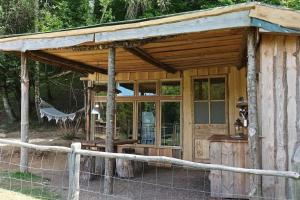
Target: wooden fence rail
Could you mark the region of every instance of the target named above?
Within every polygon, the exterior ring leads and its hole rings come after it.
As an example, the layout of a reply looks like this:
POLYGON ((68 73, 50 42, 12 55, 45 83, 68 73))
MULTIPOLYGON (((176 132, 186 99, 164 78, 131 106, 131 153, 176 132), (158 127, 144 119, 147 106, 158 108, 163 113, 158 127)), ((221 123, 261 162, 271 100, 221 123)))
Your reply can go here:
POLYGON ((294 180, 299 183, 300 179, 300 175, 298 172, 288 171, 262 170, 264 169, 250 169, 233 167, 221 165, 200 163, 193 162, 169 157, 161 156, 147 156, 130 154, 102 152, 86 150, 82 150, 80 143, 73 143, 71 148, 66 147, 37 145, 33 144, 25 143, 17 141, 13 141, 2 139, 0 139, 0 144, 4 144, 19 147, 23 147, 40 151, 53 151, 65 153, 69 153, 69 180, 73 182, 69 184, 69 199, 76 200, 79 198, 79 189, 80 155, 101 157, 104 158, 114 158, 125 159, 143 162, 155 162, 171 164, 184 167, 196 169, 209 170, 219 170, 237 173, 243 173, 256 175, 269 176, 279 177, 290 178, 294 180))

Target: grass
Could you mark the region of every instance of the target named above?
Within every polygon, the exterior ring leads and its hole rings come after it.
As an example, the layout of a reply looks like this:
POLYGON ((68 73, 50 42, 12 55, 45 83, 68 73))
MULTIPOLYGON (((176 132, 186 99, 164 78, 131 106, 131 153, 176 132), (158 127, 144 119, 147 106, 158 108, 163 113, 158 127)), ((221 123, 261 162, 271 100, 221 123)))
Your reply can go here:
POLYGON ((47 185, 50 180, 31 173, 13 172, 0 172, 0 188, 1 188, 24 194, 38 199, 51 200, 53 200, 60 199, 60 195, 51 191, 50 190, 47 186, 47 185))

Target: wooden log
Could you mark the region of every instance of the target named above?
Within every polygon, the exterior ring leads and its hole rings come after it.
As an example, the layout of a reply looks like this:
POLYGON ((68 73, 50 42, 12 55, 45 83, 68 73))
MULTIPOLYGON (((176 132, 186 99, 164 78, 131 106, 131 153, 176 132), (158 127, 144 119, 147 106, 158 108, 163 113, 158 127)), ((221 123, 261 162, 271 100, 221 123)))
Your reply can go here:
POLYGON ((68 200, 79 200, 79 196, 80 186, 79 182, 80 178, 80 154, 79 154, 75 152, 81 149, 81 143, 73 143, 71 146, 71 152, 69 155, 68 161, 69 165, 69 183, 68 200))
POLYGON ((137 155, 118 153, 102 152, 96 151, 82 150, 78 150, 77 153, 84 155, 97 156, 107 158, 117 158, 133 160, 141 162, 152 162, 169 163, 174 165, 179 166, 189 167, 194 169, 211 170, 216 170, 229 171, 237 173, 243 173, 257 175, 283 177, 289 178, 300 179, 300 174, 295 172, 289 171, 268 170, 243 168, 227 166, 222 165, 210 164, 201 163, 183 160, 175 158, 172 158, 164 156, 149 156, 137 155))
POLYGON ((86 94, 86 99, 85 103, 86 101, 85 108, 86 112, 85 115, 86 119, 85 123, 86 127, 86 138, 87 140, 91 140, 91 94, 90 83, 91 85, 90 81, 87 81, 86 94))
MULTIPOLYGON (((258 123, 257 100, 257 89, 256 56, 256 37, 257 29, 250 29, 248 33, 247 49, 248 57, 247 79, 248 91, 248 104, 249 132, 248 136, 250 155, 250 167, 256 169, 261 169, 261 154, 259 134, 258 127, 258 123)), ((251 176, 250 181, 250 195, 257 197, 261 196, 261 177, 257 176, 251 176)))
POLYGON ((134 161, 122 159, 116 159, 116 171, 119 177, 124 178, 133 178, 134 176, 134 161))
MULTIPOLYGON (((25 54, 26 53, 21 53, 21 142, 23 142, 28 143, 29 139, 28 135, 29 127, 29 79, 27 61, 25 54)), ((28 149, 24 147, 21 147, 20 164, 20 171, 23 172, 28 172, 28 149)))
MULTIPOLYGON (((116 85, 115 80, 115 49, 116 48, 113 47, 109 48, 108 63, 108 76, 107 97, 107 105, 106 118, 107 122, 106 127, 106 152, 113 152, 114 150, 114 146, 113 141, 115 130, 115 110, 116 106, 115 99, 115 89, 116 85)), ((113 190, 113 172, 114 160, 112 159, 106 159, 105 162, 105 172, 104 193, 107 194, 112 194, 113 190)))
MULTIPOLYGON (((134 176, 134 161, 130 160, 122 159, 116 159, 116 171, 119 177, 126 178, 133 178, 134 176)), ((123 151, 121 152, 125 153, 134 154, 135 152, 135 150, 130 148, 125 148, 121 150, 123 151)))
POLYGON ((88 182, 90 180, 94 180, 96 176, 95 175, 95 157, 88 156, 84 156, 82 157, 81 158, 80 167, 82 170, 81 169, 80 179, 84 181, 84 182, 88 182))
MULTIPOLYGON (((102 152, 96 151, 84 150, 80 149, 75 152, 81 155, 92 156, 107 158, 116 158, 127 159, 142 162, 155 162, 170 163, 174 165, 188 167, 196 169, 213 170, 218 170, 229 171, 237 173, 255 174, 256 175, 283 177, 296 179, 300 180, 300 174, 296 172, 290 171, 267 170, 257 169, 253 169, 234 167, 227 166, 214 164, 209 164, 193 162, 179 159, 162 156, 151 156, 137 155, 118 153, 102 152)), ((25 143, 23 142, 0 139, 0 144, 8 144, 14 146, 25 147, 42 151, 48 151, 65 152, 70 153, 71 149, 66 147, 37 145, 25 143)))
POLYGON ((48 146, 32 144, 27 143, 23 142, 15 141, 10 140, 0 139, 0 143, 2 144, 11 145, 11 146, 27 148, 34 149, 40 151, 55 151, 63 153, 67 153, 71 152, 71 149, 67 147, 55 146, 48 146))

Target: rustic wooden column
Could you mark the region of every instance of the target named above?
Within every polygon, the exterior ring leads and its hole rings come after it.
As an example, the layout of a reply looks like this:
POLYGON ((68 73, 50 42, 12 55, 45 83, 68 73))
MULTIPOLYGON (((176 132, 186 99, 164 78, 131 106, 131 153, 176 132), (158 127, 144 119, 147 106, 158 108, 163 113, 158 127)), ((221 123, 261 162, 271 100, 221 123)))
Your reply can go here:
MULTIPOLYGON (((28 143, 29 137, 28 138, 29 120, 29 79, 27 61, 25 54, 26 53, 21 53, 21 142, 25 142, 28 143)), ((23 172, 28 172, 28 149, 23 147, 21 148, 20 161, 20 171, 23 172)))
MULTIPOLYGON (((250 167, 256 169, 261 169, 261 149, 258 125, 257 97, 257 93, 256 60, 256 29, 250 29, 248 33, 247 51, 248 55, 247 79, 248 104, 248 116, 249 122, 248 133, 248 137, 250 157, 250 167)), ((252 175, 250 178, 250 188, 251 196, 261 196, 261 177, 252 175)))
MULTIPOLYGON (((108 77, 107 98, 106 124, 106 152, 112 152, 114 151, 113 140, 115 129, 115 105, 116 107, 115 100, 115 84, 116 86, 115 79, 115 50, 114 46, 109 48, 108 61, 108 77)), ((107 194, 112 194, 113 190, 113 170, 114 162, 113 164, 114 159, 107 159, 106 157, 105 162, 105 174, 104 193, 107 194)))
POLYGON ((86 118, 86 123, 85 121, 86 129, 86 140, 91 140, 91 110, 91 86, 90 81, 87 81, 86 92, 85 106, 86 106, 85 110, 86 118))

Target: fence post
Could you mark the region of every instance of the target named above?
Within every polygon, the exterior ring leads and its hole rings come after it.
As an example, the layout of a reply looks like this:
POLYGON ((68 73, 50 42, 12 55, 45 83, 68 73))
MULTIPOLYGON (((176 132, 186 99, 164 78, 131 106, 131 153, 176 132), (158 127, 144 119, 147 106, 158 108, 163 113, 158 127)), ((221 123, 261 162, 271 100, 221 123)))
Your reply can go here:
POLYGON ((68 157, 69 169, 69 183, 68 200, 79 200, 79 193, 80 187, 79 183, 80 173, 80 154, 76 154, 75 151, 81 149, 81 143, 72 143, 71 148, 71 152, 68 157))
MULTIPOLYGON (((292 169, 295 173, 296 172, 300 173, 300 145, 296 150, 292 159, 292 169)), ((299 179, 295 179, 293 180, 292 191, 292 198, 293 200, 297 200, 300 199, 300 181, 299 179)))

